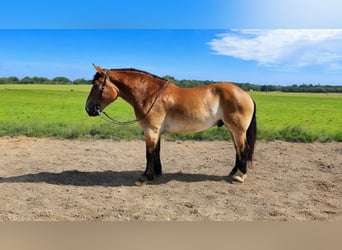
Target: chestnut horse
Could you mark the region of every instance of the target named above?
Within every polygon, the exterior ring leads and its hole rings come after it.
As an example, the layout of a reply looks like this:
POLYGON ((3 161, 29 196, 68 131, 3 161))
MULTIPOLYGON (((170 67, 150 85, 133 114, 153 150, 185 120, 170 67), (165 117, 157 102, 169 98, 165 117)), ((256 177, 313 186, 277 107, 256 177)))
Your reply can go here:
POLYGON ((229 175, 233 181, 243 182, 247 176, 247 165, 251 164, 256 138, 256 105, 250 96, 236 85, 229 83, 219 83, 192 88, 181 88, 162 78, 146 72, 134 69, 116 69, 106 70, 94 65, 97 72, 94 76, 92 88, 87 99, 85 108, 89 116, 99 116, 104 108, 120 97, 130 104, 134 109, 136 119, 143 131, 146 144, 146 157, 147 161, 145 173, 138 179, 142 183, 153 180, 162 173, 162 167, 160 159, 160 136, 165 133, 192 133, 202 131, 214 126, 226 126, 232 136, 236 152, 236 163, 229 175))

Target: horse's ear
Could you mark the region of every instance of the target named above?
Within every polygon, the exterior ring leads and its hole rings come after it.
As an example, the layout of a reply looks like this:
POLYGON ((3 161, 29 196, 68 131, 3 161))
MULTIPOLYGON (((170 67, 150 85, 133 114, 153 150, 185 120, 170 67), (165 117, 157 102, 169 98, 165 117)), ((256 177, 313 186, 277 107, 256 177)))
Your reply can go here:
POLYGON ((93 65, 97 72, 101 74, 105 74, 105 72, 101 67, 97 66, 94 64, 93 65))

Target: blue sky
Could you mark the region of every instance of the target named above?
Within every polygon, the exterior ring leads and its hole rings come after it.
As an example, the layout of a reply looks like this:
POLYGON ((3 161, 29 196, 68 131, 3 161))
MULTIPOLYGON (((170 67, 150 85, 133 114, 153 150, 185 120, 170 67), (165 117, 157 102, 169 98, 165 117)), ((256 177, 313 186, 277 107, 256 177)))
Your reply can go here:
POLYGON ((2 14, 0 18, 0 77, 15 76, 43 76, 51 78, 58 76, 66 76, 71 79, 82 78, 91 79, 94 73, 92 63, 108 68, 135 67, 161 76, 170 75, 180 79, 193 79, 223 81, 246 82, 261 84, 342 84, 342 29, 342 19, 337 11, 342 4, 337 1, 300 1, 270 1, 188 0, 171 0, 84 1, 24 1, 12 0, 2 4, 2 14), (321 16, 317 22, 317 13, 321 16))

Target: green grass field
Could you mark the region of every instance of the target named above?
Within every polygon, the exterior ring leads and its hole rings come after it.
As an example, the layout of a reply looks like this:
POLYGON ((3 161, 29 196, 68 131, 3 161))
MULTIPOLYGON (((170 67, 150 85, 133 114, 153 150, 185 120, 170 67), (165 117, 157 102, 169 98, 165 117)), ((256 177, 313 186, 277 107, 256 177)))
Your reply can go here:
POLYGON ((257 115, 259 138, 268 140, 281 139, 291 141, 300 141, 305 142, 318 141, 322 142, 331 141, 342 141, 342 94, 316 94, 294 93, 253 93, 252 95, 258 106, 257 115))
MULTIPOLYGON (((37 137, 84 138, 138 139, 143 137, 137 124, 121 126, 111 124, 99 117, 88 117, 84 109, 85 102, 91 86, 75 85, 0 85, 0 136, 8 135, 13 136, 23 135, 37 137)), ((315 141, 342 141, 342 94, 296 94, 274 93, 251 93, 257 104, 258 138, 267 140, 282 139, 282 140, 308 142, 315 141)), ((226 128, 213 128, 204 132, 190 135, 167 135, 166 138, 172 140, 185 139, 208 140, 217 140, 229 138, 226 128)), ((120 99, 105 110, 115 118, 122 121, 134 119, 133 109, 120 99)))

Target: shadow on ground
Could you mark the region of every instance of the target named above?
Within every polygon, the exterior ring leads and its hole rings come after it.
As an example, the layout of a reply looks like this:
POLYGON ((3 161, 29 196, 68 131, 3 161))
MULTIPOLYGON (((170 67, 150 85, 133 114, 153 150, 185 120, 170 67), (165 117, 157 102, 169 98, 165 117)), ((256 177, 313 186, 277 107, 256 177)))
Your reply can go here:
MULTIPOLYGON (((118 172, 114 171, 101 171, 86 172, 75 170, 70 171, 64 171, 59 173, 43 172, 0 178, 0 183, 45 183, 57 185, 91 186, 119 187, 122 186, 136 186, 136 182, 143 171, 122 171, 118 172)), ((221 176, 200 174, 178 173, 165 173, 152 184, 164 184, 174 180, 184 182, 218 181, 227 180, 227 176, 221 176)))

